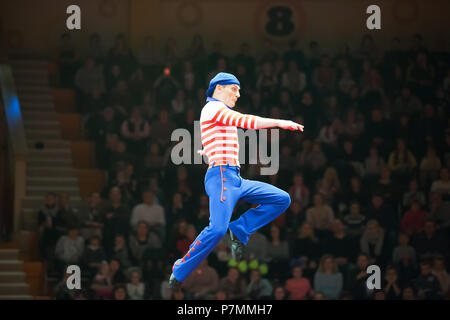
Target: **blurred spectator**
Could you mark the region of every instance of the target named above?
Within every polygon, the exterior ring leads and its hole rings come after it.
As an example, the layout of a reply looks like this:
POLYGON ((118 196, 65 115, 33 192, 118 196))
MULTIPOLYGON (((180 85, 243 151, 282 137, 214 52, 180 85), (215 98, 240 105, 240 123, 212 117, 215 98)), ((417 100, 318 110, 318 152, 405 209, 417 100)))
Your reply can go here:
POLYGON ((228 300, 228 297, 226 291, 220 289, 216 292, 215 296, 215 300, 228 300))
POLYGON ((307 84, 307 78, 305 73, 301 70, 300 70, 297 62, 293 60, 288 62, 288 69, 282 75, 282 87, 289 89, 289 92, 294 95, 298 95, 306 88, 307 84))
POLYGON ((366 281, 369 276, 367 273, 367 268, 369 265, 369 257, 364 253, 362 253, 358 256, 354 270, 350 273, 349 282, 349 288, 352 294, 353 300, 368 300, 372 294, 372 290, 367 288, 366 281))
POLYGON ((128 300, 129 298, 126 289, 125 285, 121 284, 114 285, 112 297, 113 295, 113 300, 128 300))
POLYGON ((70 33, 66 32, 61 35, 60 40, 58 47, 58 62, 60 74, 60 83, 61 87, 66 88, 73 86, 73 78, 75 73, 76 67, 76 53, 75 46, 71 37, 70 33))
POLYGON ((339 211, 337 215, 342 216, 342 211, 348 210, 348 206, 353 202, 357 202, 360 206, 361 211, 365 211, 367 208, 369 200, 369 193, 366 187, 362 185, 363 183, 359 176, 353 176, 348 180, 350 180, 349 187, 343 188, 340 191, 337 202, 339 211))
POLYGON ((431 266, 430 262, 426 261, 422 261, 420 264, 421 271, 419 276, 415 279, 414 283, 415 289, 417 293, 417 297, 422 300, 439 300, 443 298, 442 295, 440 283, 438 279, 432 272, 431 266))
POLYGON ((447 299, 449 298, 450 286, 450 276, 446 269, 445 260, 443 256, 436 256, 433 261, 432 274, 436 276, 438 279, 440 283, 441 287, 441 291, 444 297, 447 299))
POLYGON ((108 52, 106 59, 106 66, 116 65, 120 66, 121 69, 126 77, 130 75, 133 68, 136 62, 133 54, 131 50, 128 46, 126 42, 125 36, 122 34, 118 34, 115 39, 114 45, 108 52))
POLYGON ((121 234, 117 234, 115 237, 113 249, 111 253, 111 257, 118 260, 123 268, 128 268, 131 264, 129 258, 129 252, 126 243, 125 237, 121 234))
POLYGON ((361 238, 360 244, 361 248, 361 252, 365 253, 369 258, 369 263, 374 264, 374 263, 379 265, 384 262, 384 253, 386 249, 386 242, 384 230, 380 226, 377 220, 372 219, 367 222, 366 229, 361 238))
POLYGON ((299 206, 299 210, 301 211, 309 205, 309 201, 310 193, 308 188, 304 183, 303 179, 303 175, 300 173, 296 173, 293 178, 293 185, 290 187, 289 192, 292 202, 296 202, 299 206))
POLYGON ((384 290, 382 289, 376 289, 374 292, 373 296, 373 300, 386 300, 386 294, 384 290))
POLYGON ((410 209, 404 213, 403 217, 401 221, 401 231, 406 233, 409 235, 416 233, 422 232, 424 224, 426 217, 426 213, 422 210, 419 202, 414 200, 411 205, 410 209))
POLYGON ((392 258, 394 265, 398 265, 401 263, 404 265, 412 265, 416 264, 416 252, 414 248, 410 245, 409 244, 409 238, 408 234, 404 233, 400 233, 398 236, 398 246, 395 247, 393 251, 393 258, 392 258))
POLYGON ((63 269, 68 265, 76 264, 75 265, 80 264, 81 260, 84 250, 84 240, 79 234, 77 227, 69 227, 66 235, 61 236, 58 241, 56 245, 55 252, 57 271, 62 272, 66 271, 63 269))
POLYGON ((247 288, 247 295, 253 300, 266 300, 271 298, 272 290, 272 286, 270 282, 266 279, 261 277, 261 273, 259 269, 252 269, 250 276, 250 281, 247 288))
MULTIPOLYGON (((94 57, 88 57, 86 60, 84 65, 76 72, 75 79, 75 85, 85 97, 91 93, 95 88, 99 88, 101 92, 105 91, 105 82, 102 71, 96 64, 94 57)), ((84 99, 80 102, 85 102, 86 100, 84 99)))
POLYGON ((274 288, 272 296, 273 300, 287 300, 287 293, 284 287, 280 285, 274 288))
POLYGON ((446 232, 450 235, 449 231, 450 225, 450 203, 447 201, 443 202, 443 195, 433 191, 430 195, 429 218, 435 221, 441 231, 446 232))
POLYGON ((333 167, 328 167, 325 171, 322 179, 318 181, 317 185, 317 189, 318 193, 322 195, 322 199, 329 205, 333 205, 335 198, 335 194, 340 192, 341 186, 339 177, 335 168, 333 167))
POLYGON ((246 281, 243 276, 242 277, 239 270, 237 267, 229 268, 228 273, 226 277, 220 280, 219 285, 220 289, 226 292, 228 298, 232 300, 244 300, 247 296, 247 285, 246 281))
POLYGON ((83 263, 87 268, 89 275, 95 275, 100 266, 102 262, 106 260, 106 255, 103 249, 100 245, 100 239, 98 236, 94 236, 89 239, 89 245, 85 249, 83 253, 82 259, 83 263))
POLYGON ((130 224, 133 229, 136 229, 138 222, 146 222, 150 232, 157 234, 161 241, 165 239, 165 232, 166 224, 164 208, 160 205, 154 203, 154 193, 148 190, 142 193, 143 203, 139 204, 134 207, 132 211, 130 224))
POLYGON ((53 254, 52 252, 60 235, 55 225, 57 214, 59 210, 57 203, 56 194, 52 192, 48 192, 46 196, 44 205, 38 210, 39 241, 39 246, 41 254, 44 258, 52 260, 53 254))
POLYGON ((56 216, 55 223, 55 227, 59 234, 64 234, 72 227, 76 227, 78 230, 82 225, 83 218, 78 208, 76 208, 70 205, 70 196, 68 192, 61 192, 59 196, 58 207, 59 209, 56 216))
POLYGON ((103 225, 100 221, 100 212, 103 202, 103 200, 99 192, 92 192, 89 197, 87 203, 88 201, 88 206, 84 215, 86 218, 84 219, 82 228, 80 231, 81 236, 86 239, 88 239, 94 236, 102 237, 102 229, 103 225))
POLYGON ((213 293, 218 289, 219 283, 219 279, 216 271, 208 265, 207 259, 205 259, 186 279, 183 283, 183 287, 186 291, 186 295, 194 299, 207 299, 209 295, 213 293))
POLYGON ((392 111, 393 115, 397 116, 401 114, 406 114, 410 116, 416 114, 422 110, 422 104, 419 98, 413 94, 408 86, 404 86, 401 91, 401 95, 396 98, 394 106, 392 111))
POLYGON ((408 286, 404 288, 403 287, 402 296, 402 300, 416 300, 414 289, 412 286, 408 286))
POLYGON ((207 55, 206 50, 204 46, 204 42, 202 36, 197 33, 193 36, 191 44, 186 55, 186 58, 191 60, 194 61, 194 62, 196 66, 203 62, 207 59, 207 55))
POLYGON ((113 285, 108 262, 103 262, 99 268, 97 273, 94 278, 90 288, 95 292, 97 299, 104 300, 108 300, 112 297, 113 291, 113 285))
POLYGON ((419 257, 421 257, 426 254, 441 254, 445 255, 448 254, 448 240, 446 239, 446 235, 440 232, 436 231, 436 223, 432 220, 426 220, 424 226, 424 231, 418 234, 413 243, 413 245, 416 250, 419 257))
POLYGON ((312 81, 315 86, 319 92, 323 93, 327 93, 331 91, 334 87, 336 79, 336 75, 334 67, 331 66, 331 62, 329 56, 323 55, 320 61, 320 66, 314 69, 312 77, 312 81))
POLYGON ((152 135, 162 148, 166 148, 168 146, 168 142, 170 142, 170 137, 173 131, 176 128, 174 123, 169 119, 169 114, 167 110, 161 110, 158 115, 158 120, 152 122, 152 135))
POLYGON ((85 48, 84 53, 84 58, 87 59, 88 57, 92 57, 96 59, 96 60, 101 63, 104 58, 105 54, 104 48, 102 44, 102 40, 99 34, 98 33, 94 33, 89 36, 88 44, 85 48))
POLYGON ((286 281, 285 288, 287 296, 289 300, 306 300, 312 293, 312 288, 309 280, 302 276, 302 267, 298 266, 294 266, 292 270, 292 275, 293 277, 286 281))
POLYGON ((129 270, 128 271, 129 276, 129 280, 126 286, 126 287, 129 297, 130 300, 143 300, 145 295, 145 286, 143 282, 141 282, 141 272, 139 268, 133 268, 129 270))
POLYGON ((266 262, 268 258, 269 241, 267 240, 266 236, 259 231, 257 231, 251 235, 246 245, 244 254, 246 258, 251 260, 256 259, 261 262, 266 262))
POLYGON ((306 220, 314 229, 318 237, 321 238, 329 235, 331 227, 332 222, 334 219, 334 213, 332 208, 328 205, 324 204, 323 197, 320 193, 314 195, 314 206, 310 208, 306 212, 306 220))
POLYGON ((291 257, 295 258, 308 257, 308 259, 315 263, 317 262, 320 254, 320 246, 319 239, 315 235, 314 229, 310 223, 305 222, 301 226, 298 231, 298 235, 296 239, 295 239, 293 243, 291 257))
POLYGON ((112 106, 116 109, 118 113, 123 119, 128 118, 131 114, 131 109, 134 103, 134 100, 129 88, 129 84, 124 79, 118 79, 117 83, 110 93, 109 97, 108 104, 112 106))
POLYGON ((162 73, 158 77, 153 84, 153 88, 155 93, 155 101, 158 106, 170 106, 171 101, 173 96, 175 96, 176 91, 180 86, 177 80, 172 76, 172 72, 169 67, 165 67, 162 73))
MULTIPOLYGON (((341 271, 347 271, 347 264, 355 259, 359 249, 357 245, 351 238, 347 236, 344 230, 344 226, 341 220, 337 219, 332 223, 332 236, 324 240, 322 244, 322 251, 331 254, 334 258, 334 262, 341 271)), ((324 293, 323 290, 319 290, 324 293)))
POLYGON ((411 206, 414 201, 417 201, 422 207, 426 205, 426 200, 425 196, 423 192, 419 190, 419 187, 417 179, 413 178, 414 179, 411 179, 409 183, 409 187, 408 191, 403 194, 403 199, 402 204, 403 208, 407 208, 411 206))
POLYGON ((396 150, 392 151, 389 156, 388 165, 393 174, 403 181, 411 175, 413 169, 415 169, 417 165, 417 161, 412 152, 408 150, 405 141, 402 139, 397 139, 397 146, 396 150))
POLYGON ((121 199, 122 197, 120 189, 118 187, 114 187, 110 189, 109 196, 109 201, 103 208, 100 215, 101 219, 100 219, 104 226, 103 231, 103 239, 104 247, 108 255, 110 255, 114 246, 115 238, 116 234, 123 234, 124 236, 128 236, 129 230, 130 212, 128 208, 121 203, 121 199))
MULTIPOLYGON (((420 164, 420 180, 422 186, 428 186, 431 182, 436 181, 439 175, 439 171, 441 170, 441 161, 437 155, 435 147, 429 146, 426 155, 422 160, 420 164)), ((432 183, 437 187, 436 186, 436 182, 432 183)), ((450 186, 450 182, 449 185, 450 186)))
POLYGON ((270 239, 267 250, 267 256, 269 267, 269 272, 270 278, 275 279, 284 279, 288 271, 287 267, 289 262, 289 249, 288 242, 283 239, 280 234, 280 228, 274 224, 271 224, 270 231, 270 239))
POLYGON ((159 237, 153 232, 149 231, 148 224, 144 221, 137 222, 136 233, 131 234, 129 242, 130 252, 134 261, 137 265, 141 266, 143 262, 143 257, 146 250, 150 250, 152 248, 162 248, 162 243, 159 237))
POLYGON ((382 287, 386 297, 386 300, 400 300, 401 296, 401 288, 399 283, 398 282, 398 273, 395 267, 389 266, 388 266, 386 270, 384 278, 382 287))
POLYGON ((325 255, 321 258, 318 269, 314 276, 314 289, 316 292, 320 292, 324 294, 326 298, 331 299, 338 299, 342 290, 343 286, 343 275, 338 270, 338 266, 332 255, 325 255))
POLYGON ((366 218, 361 212, 360 204, 356 201, 353 201, 350 205, 350 207, 347 215, 344 216, 343 221, 345 225, 346 229, 346 234, 353 239, 359 239, 362 235, 364 231, 365 227, 366 218))
POLYGON ((389 203, 385 203, 383 196, 375 193, 372 197, 372 202, 367 212, 366 216, 367 220, 375 219, 385 231, 387 236, 387 240, 390 241, 396 238, 396 231, 398 227, 398 218, 396 213, 393 208, 389 203))
POLYGON ((440 170, 440 179, 433 182, 431 186, 430 192, 436 193, 440 193, 446 200, 450 199, 450 188, 449 169, 445 167, 440 170))
POLYGON ((110 272, 111 278, 111 280, 114 285, 123 284, 126 282, 126 278, 123 269, 127 267, 126 266, 122 267, 120 260, 116 259, 117 258, 112 258, 109 263, 110 272))
POLYGON ((143 66, 145 72, 148 76, 152 76, 156 75, 158 67, 162 65, 163 59, 160 51, 155 48, 154 42, 154 38, 151 36, 145 36, 142 42, 142 44, 137 54, 137 59, 140 65, 143 66))

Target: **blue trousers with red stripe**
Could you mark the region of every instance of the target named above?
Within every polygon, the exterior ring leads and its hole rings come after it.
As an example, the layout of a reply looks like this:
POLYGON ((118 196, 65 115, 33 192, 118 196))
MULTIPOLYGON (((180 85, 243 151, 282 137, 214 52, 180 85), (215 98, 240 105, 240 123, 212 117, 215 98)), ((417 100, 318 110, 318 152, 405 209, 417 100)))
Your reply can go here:
POLYGON ((245 245, 248 241, 250 235, 276 218, 290 206, 290 197, 288 193, 267 183, 243 179, 240 175, 240 168, 236 166, 224 165, 226 166, 215 166, 208 169, 205 178, 205 189, 209 199, 210 218, 209 225, 201 232, 190 246, 188 251, 184 257, 174 262, 173 269, 173 274, 178 281, 182 282, 210 253, 226 234, 229 228, 238 239, 245 245), (241 199, 259 205, 248 210, 237 219, 229 223, 236 203, 241 199))

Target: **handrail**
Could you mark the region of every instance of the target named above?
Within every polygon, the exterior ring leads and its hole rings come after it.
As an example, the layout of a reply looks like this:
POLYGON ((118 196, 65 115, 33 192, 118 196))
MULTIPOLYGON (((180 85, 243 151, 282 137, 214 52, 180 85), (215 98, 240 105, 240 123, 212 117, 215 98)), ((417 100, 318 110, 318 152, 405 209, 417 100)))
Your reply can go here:
POLYGON ((22 200, 25 196, 26 192, 26 165, 28 152, 22 115, 17 93, 14 83, 11 67, 7 65, 0 65, 0 85, 2 101, 0 103, 3 107, 5 111, 6 121, 8 133, 8 140, 9 148, 14 180, 14 222, 13 233, 20 231, 21 223, 22 200))

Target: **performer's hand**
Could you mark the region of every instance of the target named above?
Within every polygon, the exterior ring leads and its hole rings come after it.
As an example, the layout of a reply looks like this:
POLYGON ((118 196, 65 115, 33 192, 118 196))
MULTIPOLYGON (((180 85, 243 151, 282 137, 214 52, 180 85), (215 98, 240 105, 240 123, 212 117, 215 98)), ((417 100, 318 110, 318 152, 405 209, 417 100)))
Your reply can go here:
POLYGON ((278 125, 280 128, 294 131, 298 130, 302 132, 303 132, 304 128, 304 126, 302 125, 289 120, 278 120, 278 125))

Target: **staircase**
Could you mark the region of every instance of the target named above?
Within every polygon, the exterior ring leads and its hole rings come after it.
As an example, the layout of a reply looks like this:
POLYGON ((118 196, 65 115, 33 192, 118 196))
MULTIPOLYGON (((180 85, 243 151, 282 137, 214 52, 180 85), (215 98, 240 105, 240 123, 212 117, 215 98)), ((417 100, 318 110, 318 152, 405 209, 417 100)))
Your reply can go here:
POLYGON ((13 248, 0 249, 0 300, 29 300, 33 299, 30 292, 30 287, 26 280, 26 274, 23 267, 23 261, 19 260, 19 249, 13 248))
POLYGON ((37 227, 37 209, 43 205, 47 192, 69 192, 71 199, 71 204, 75 206, 80 205, 82 201, 79 190, 79 186, 76 171, 73 166, 71 142, 62 139, 60 119, 55 109, 53 94, 53 89, 49 87, 48 62, 40 60, 12 60, 11 62, 16 89, 21 107, 29 153, 27 161, 27 177, 26 196, 22 203, 22 230, 30 230, 35 231, 37 227))

